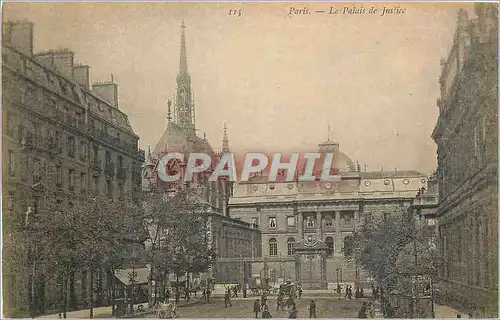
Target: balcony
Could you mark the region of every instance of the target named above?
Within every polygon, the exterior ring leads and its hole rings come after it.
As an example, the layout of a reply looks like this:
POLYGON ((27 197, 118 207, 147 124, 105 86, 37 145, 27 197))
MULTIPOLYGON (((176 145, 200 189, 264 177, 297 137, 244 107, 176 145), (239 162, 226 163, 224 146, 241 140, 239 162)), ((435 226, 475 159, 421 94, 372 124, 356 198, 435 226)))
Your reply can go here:
POLYGON ((111 179, 115 176, 115 166, 113 162, 112 161, 108 161, 105 166, 105 171, 106 179, 110 180, 111 179))
POLYGON ((117 179, 121 180, 125 180, 126 178, 126 168, 120 167, 117 170, 117 179))

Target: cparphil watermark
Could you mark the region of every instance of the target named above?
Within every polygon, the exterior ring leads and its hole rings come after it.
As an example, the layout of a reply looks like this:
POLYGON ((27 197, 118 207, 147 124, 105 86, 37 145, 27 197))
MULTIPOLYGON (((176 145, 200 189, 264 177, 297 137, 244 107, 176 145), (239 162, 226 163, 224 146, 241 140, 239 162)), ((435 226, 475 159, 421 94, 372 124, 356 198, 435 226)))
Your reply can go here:
POLYGON ((226 153, 214 161, 210 155, 203 153, 190 153, 187 157, 183 154, 174 152, 163 155, 159 160, 157 168, 157 174, 159 179, 165 182, 173 182, 183 180, 186 182, 193 180, 194 175, 198 173, 211 172, 209 181, 215 181, 222 177, 227 177, 228 180, 234 182, 238 181, 243 182, 248 181, 253 175, 264 171, 268 172, 267 178, 269 182, 276 182, 278 174, 286 171, 286 176, 284 182, 300 181, 301 182, 309 182, 318 180, 327 181, 341 181, 340 175, 336 173, 332 174, 332 163, 334 159, 334 153, 305 153, 303 156, 305 162, 299 176, 297 173, 297 169, 299 162, 299 153, 291 153, 288 162, 282 162, 282 153, 274 153, 269 168, 269 155, 264 153, 246 153, 244 157, 242 168, 237 169, 234 153, 226 153), (180 167, 184 170, 172 169, 172 165, 176 162, 184 164, 180 167), (318 178, 316 160, 323 161, 320 168, 320 173, 318 178))

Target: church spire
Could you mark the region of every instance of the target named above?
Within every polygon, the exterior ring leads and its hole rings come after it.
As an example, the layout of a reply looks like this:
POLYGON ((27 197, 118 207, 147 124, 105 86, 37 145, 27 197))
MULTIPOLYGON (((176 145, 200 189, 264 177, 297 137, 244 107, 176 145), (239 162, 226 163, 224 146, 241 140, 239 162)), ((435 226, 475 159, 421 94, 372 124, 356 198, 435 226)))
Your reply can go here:
POLYGON ((184 20, 182 20, 181 27, 181 43, 180 54, 179 71, 179 75, 188 75, 187 54, 186 46, 185 33, 185 28, 184 20))
POLYGON ((229 146, 229 142, 227 134, 227 125, 228 124, 224 123, 223 131, 223 135, 222 152, 225 153, 229 153, 230 151, 229 146))
POLYGON ((191 85, 191 79, 188 71, 185 32, 185 26, 184 21, 182 21, 181 28, 181 40, 180 53, 179 72, 177 76, 177 90, 175 102, 175 108, 176 122, 180 127, 184 129, 186 134, 191 137, 195 135, 194 110, 194 106, 191 85))

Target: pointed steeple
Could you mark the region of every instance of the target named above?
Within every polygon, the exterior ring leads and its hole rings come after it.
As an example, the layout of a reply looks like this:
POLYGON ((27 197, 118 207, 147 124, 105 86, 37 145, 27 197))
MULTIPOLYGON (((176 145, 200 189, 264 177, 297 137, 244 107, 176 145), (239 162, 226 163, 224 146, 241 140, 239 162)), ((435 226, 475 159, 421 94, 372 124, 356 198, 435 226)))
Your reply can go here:
POLYGON ((181 41, 180 56, 179 71, 179 75, 188 75, 187 53, 186 47, 185 32, 185 28, 184 20, 182 20, 181 27, 181 41))
POLYGON ((227 125, 228 124, 224 123, 223 132, 223 138, 222 149, 222 153, 229 153, 230 151, 229 146, 229 142, 227 134, 227 125))
POLYGON ((177 76, 177 90, 175 102, 175 112, 176 118, 175 120, 178 125, 185 130, 186 135, 192 138, 195 134, 194 109, 193 97, 191 87, 191 79, 188 71, 185 32, 185 26, 184 21, 182 21, 181 28, 181 40, 180 53, 179 72, 177 76))

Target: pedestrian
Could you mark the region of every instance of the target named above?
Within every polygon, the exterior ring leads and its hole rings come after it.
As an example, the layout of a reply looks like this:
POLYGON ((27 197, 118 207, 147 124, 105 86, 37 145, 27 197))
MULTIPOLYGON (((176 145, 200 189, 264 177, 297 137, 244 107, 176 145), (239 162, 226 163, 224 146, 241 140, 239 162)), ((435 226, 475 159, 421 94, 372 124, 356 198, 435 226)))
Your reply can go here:
POLYGON ((366 313, 367 309, 367 305, 366 302, 363 302, 363 303, 358 314, 358 318, 367 318, 367 314, 366 313))
POLYGON ((349 286, 348 293, 348 299, 352 299, 352 286, 349 286))
POLYGON ((359 287, 357 287, 355 291, 355 297, 356 299, 360 298, 360 294, 359 287))
POLYGON ((289 315, 289 318, 297 318, 297 310, 295 304, 293 304, 289 315))
POLYGON ((255 314, 255 318, 259 318, 260 307, 261 307, 259 299, 256 299, 254 302, 253 307, 253 311, 255 314))
POLYGON ((277 299, 277 309, 275 310, 279 311, 281 305, 282 312, 283 310, 283 298, 281 293, 279 293, 277 299))
POLYGON ((314 301, 315 300, 310 300, 309 307, 309 318, 316 318, 316 305, 314 301))
POLYGON ((361 287, 360 292, 360 298, 364 298, 364 294, 363 287, 361 287))
POLYGON ((172 313, 172 317, 175 318, 179 318, 179 314, 177 313, 178 311, 178 307, 177 303, 174 302, 172 305, 172 309, 171 307, 172 313))
POLYGON ((346 285, 345 292, 345 299, 347 299, 349 292, 349 286, 346 285))
POLYGON ((237 292, 238 294, 238 287, 236 286, 233 287, 234 297, 238 297, 237 292))
POLYGON ((262 318, 272 318, 272 314, 271 316, 267 302, 265 303, 263 303, 262 308, 262 318))
POLYGON ((300 284, 298 288, 298 292, 299 300, 301 298, 303 291, 302 287, 301 286, 300 284))
POLYGON ((368 305, 367 312, 367 317, 371 318, 375 318, 375 308, 374 304, 370 302, 368 305))
POLYGON ((246 286, 248 285, 244 284, 243 289, 243 298, 247 298, 247 287, 246 286))
POLYGON ((225 305, 226 309, 229 305, 229 307, 232 307, 231 298, 231 296, 229 288, 228 289, 226 292, 224 297, 225 305))
POLYGON ((170 292, 168 288, 165 293, 165 302, 168 303, 169 301, 170 296, 170 292))
POLYGON ((210 298, 211 292, 209 288, 207 288, 206 293, 207 302, 210 302, 210 298))

